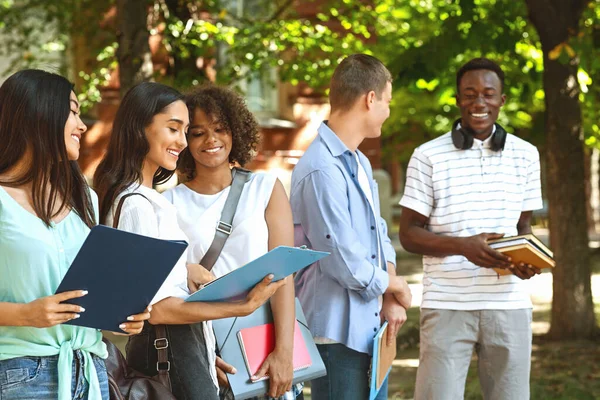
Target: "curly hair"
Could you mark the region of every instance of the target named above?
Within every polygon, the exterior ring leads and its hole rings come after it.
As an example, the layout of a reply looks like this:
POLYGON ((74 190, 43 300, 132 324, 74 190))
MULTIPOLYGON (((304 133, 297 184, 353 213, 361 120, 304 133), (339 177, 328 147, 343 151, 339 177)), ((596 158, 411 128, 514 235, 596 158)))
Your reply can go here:
MULTIPOLYGON (((229 163, 237 163, 242 167, 253 158, 260 140, 258 122, 248 109, 245 100, 241 96, 229 88, 208 84, 199 87, 186 95, 185 99, 190 115, 190 121, 192 121, 195 109, 201 109, 208 117, 213 119, 232 135, 232 147, 229 157, 229 163)), ((188 147, 180 155, 177 168, 180 178, 185 181, 192 180, 195 176, 195 162, 188 147)))

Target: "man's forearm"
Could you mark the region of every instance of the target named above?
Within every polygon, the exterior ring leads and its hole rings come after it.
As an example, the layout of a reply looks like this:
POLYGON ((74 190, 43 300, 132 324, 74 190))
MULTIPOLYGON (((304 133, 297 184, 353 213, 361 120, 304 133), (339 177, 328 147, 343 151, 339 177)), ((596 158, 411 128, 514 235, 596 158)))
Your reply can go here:
POLYGON ((462 255, 462 244, 463 238, 457 237, 451 237, 439 235, 428 231, 424 228, 412 225, 405 229, 400 231, 400 241, 404 249, 412 253, 437 257, 444 257, 454 255, 462 255))
MULTIPOLYGON (((387 262, 387 271, 390 276, 390 283, 393 283, 393 279, 394 278, 391 278, 396 276, 396 272, 395 265, 390 262, 387 262)), ((383 295, 383 301, 397 301, 397 300, 394 295, 391 291, 387 292, 387 290, 383 295)))

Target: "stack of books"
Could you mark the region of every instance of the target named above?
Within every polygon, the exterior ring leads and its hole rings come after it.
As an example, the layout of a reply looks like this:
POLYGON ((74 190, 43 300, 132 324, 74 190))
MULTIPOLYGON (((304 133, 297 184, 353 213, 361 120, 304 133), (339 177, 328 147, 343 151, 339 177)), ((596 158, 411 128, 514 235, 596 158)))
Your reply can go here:
MULTIPOLYGON (((556 267, 552 251, 547 247, 533 234, 525 234, 516 236, 506 237, 494 240, 490 240, 488 243, 490 247, 510 257, 513 264, 523 263, 532 265, 540 269, 556 267)), ((493 268, 500 275, 508 275, 512 273, 509 269, 493 268)))

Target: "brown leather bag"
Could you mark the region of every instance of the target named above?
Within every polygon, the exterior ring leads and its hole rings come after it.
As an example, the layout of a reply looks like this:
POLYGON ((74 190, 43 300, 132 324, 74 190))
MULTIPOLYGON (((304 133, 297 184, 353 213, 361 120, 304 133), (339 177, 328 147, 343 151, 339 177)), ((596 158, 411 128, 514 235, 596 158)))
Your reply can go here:
POLYGON ((128 366, 125 359, 118 348, 114 344, 104 338, 103 340, 107 346, 109 355, 105 362, 108 374, 109 390, 109 396, 110 400, 176 400, 169 388, 159 381, 159 375, 152 377, 146 376, 134 370, 128 366))
MULTIPOLYGON (((171 384, 169 374, 170 364, 168 360, 168 342, 165 325, 157 325, 155 328, 157 338, 155 341, 154 346, 158 352, 157 375, 153 377, 149 377, 133 369, 128 366, 125 359, 119 349, 112 343, 104 338, 103 340, 107 347, 108 353, 108 357, 105 361, 107 371, 109 386, 109 396, 110 400, 176 400, 171 391, 171 384)), ((144 196, 138 193, 129 193, 122 197, 117 207, 114 220, 113 227, 117 227, 124 200, 129 196, 137 194, 144 196)))

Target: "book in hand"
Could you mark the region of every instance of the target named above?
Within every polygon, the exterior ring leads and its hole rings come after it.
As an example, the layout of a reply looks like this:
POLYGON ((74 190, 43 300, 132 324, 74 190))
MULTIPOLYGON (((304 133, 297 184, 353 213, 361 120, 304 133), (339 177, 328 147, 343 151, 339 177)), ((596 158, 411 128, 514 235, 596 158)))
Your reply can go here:
MULTIPOLYGON (((246 366, 250 377, 254 376, 260 368, 268 356, 275 349, 275 331, 273 322, 267 324, 241 329, 237 334, 240 345, 246 366)), ((312 364, 310 356, 297 320, 294 327, 293 348, 293 372, 310 367, 312 364)), ((268 379, 268 375, 258 380, 268 379)))
POLYGON ((84 307, 86 311, 80 314, 80 318, 71 320, 65 323, 75 325, 117 332, 124 332, 118 327, 130 316, 143 312, 151 301, 187 247, 186 241, 172 241, 157 239, 107 227, 102 225, 93 227, 87 237, 55 293, 77 290, 88 290, 88 295, 70 300, 67 302, 84 307))
POLYGON ((243 298, 252 288, 270 274, 274 275, 273 282, 283 279, 327 256, 329 253, 302 248, 283 246, 278 246, 260 257, 210 282, 187 298, 185 302, 214 302, 238 300, 243 298))
POLYGON ((386 320, 376 334, 374 339, 372 365, 370 375, 370 394, 369 399, 371 400, 375 399, 385 380, 391 370, 393 362, 396 356, 396 343, 395 339, 392 343, 388 345, 387 337, 388 323, 386 320))
MULTIPOLYGON (((525 234, 523 235, 513 236, 487 241, 490 247, 510 257, 513 264, 523 263, 531 265, 540 269, 549 268, 553 268, 555 264, 552 251, 547 247, 533 234, 525 234)), ((509 269, 493 268, 500 275, 506 275, 513 274, 509 269)))

